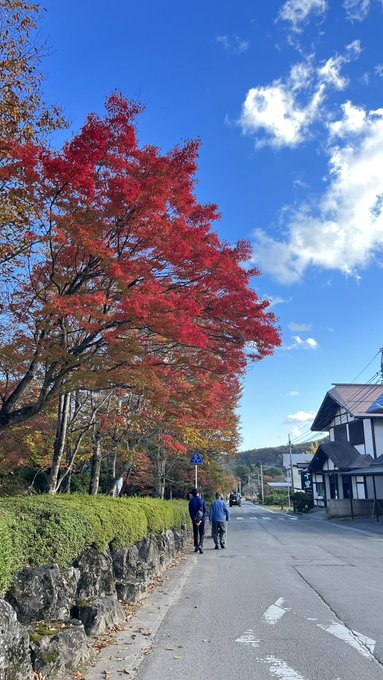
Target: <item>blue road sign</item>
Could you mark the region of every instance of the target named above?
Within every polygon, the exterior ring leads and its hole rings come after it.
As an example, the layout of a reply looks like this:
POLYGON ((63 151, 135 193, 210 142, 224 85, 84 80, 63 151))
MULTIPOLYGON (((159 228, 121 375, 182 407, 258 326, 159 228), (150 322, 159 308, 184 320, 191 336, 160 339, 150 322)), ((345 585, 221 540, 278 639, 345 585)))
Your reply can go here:
POLYGON ((200 453, 196 450, 190 460, 190 464, 193 465, 202 465, 203 463, 202 457, 201 457, 200 453))

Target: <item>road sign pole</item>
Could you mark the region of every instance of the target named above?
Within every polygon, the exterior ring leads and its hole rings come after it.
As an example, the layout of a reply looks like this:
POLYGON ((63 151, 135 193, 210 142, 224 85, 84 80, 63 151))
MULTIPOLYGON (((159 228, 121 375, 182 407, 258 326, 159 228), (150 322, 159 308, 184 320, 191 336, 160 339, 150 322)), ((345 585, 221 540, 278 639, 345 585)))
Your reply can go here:
POLYGON ((198 486, 198 465, 195 465, 195 487, 197 490, 198 486))

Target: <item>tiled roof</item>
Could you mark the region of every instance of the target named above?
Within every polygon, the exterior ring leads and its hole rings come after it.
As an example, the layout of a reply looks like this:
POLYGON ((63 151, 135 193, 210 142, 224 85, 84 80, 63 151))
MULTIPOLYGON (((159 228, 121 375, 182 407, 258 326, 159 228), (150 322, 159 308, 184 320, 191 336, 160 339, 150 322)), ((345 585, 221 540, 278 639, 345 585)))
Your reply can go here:
MULTIPOLYGON (((302 463, 309 463, 312 459, 314 453, 292 453, 291 456, 291 461, 293 466, 302 463)), ((290 454, 283 454, 283 468, 290 468, 290 454)))
POLYGON ((326 459, 330 459, 338 470, 344 470, 372 465, 373 460, 370 455, 360 454, 357 449, 348 442, 338 441, 331 441, 320 445, 317 450, 309 468, 312 472, 317 472, 321 470, 326 459))
POLYGON ((339 407, 343 407, 354 417, 383 418, 383 384, 374 385, 366 384, 336 384, 332 389, 328 391, 319 409, 315 419, 311 427, 311 431, 325 431, 330 425, 339 407), (379 403, 382 399, 382 408, 379 408, 379 403))

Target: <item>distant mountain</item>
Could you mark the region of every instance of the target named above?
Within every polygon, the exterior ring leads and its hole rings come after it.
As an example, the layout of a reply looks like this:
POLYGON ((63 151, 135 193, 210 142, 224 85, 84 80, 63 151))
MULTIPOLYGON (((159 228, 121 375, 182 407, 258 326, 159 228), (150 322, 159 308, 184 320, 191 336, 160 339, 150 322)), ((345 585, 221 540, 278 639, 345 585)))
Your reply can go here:
MULTIPOLYGON (((250 466, 251 465, 260 465, 258 464, 277 467, 282 467, 282 460, 283 454, 289 454, 289 445, 283 445, 276 447, 270 447, 248 450, 239 453, 235 458, 230 461, 231 465, 242 464, 250 466)), ((310 450, 311 445, 308 441, 301 444, 291 446, 291 453, 304 453, 310 450)))

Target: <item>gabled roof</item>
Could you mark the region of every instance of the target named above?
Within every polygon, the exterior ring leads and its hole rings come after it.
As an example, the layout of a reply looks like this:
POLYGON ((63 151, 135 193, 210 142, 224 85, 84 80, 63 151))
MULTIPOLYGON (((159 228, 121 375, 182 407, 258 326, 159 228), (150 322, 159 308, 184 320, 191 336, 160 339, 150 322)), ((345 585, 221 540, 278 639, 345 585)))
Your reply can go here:
POLYGON ((309 466, 310 472, 321 472, 326 459, 330 459, 338 470, 346 470, 354 468, 359 468, 372 465, 373 460, 370 455, 360 454, 357 449, 348 442, 340 441, 332 441, 320 445, 317 450, 309 466))
MULTIPOLYGON (((297 466, 299 464, 309 464, 313 457, 313 453, 312 452, 308 453, 291 453, 291 461, 293 466, 297 466)), ((290 467, 290 454, 283 454, 283 460, 282 465, 285 469, 290 467)))
POLYGON ((335 384, 333 388, 328 391, 319 409, 315 419, 310 429, 313 431, 324 431, 329 428, 339 407, 343 407, 355 418, 367 417, 368 418, 383 418, 383 384, 376 385, 364 384, 335 384))
POLYGON ((365 468, 366 467, 360 468, 356 468, 350 471, 349 474, 355 476, 383 476, 383 465, 376 465, 374 464, 369 467, 365 468))

